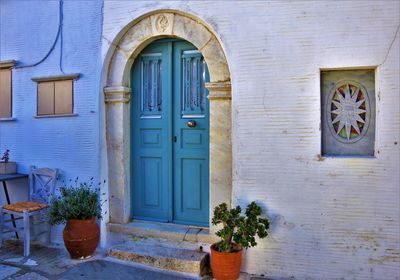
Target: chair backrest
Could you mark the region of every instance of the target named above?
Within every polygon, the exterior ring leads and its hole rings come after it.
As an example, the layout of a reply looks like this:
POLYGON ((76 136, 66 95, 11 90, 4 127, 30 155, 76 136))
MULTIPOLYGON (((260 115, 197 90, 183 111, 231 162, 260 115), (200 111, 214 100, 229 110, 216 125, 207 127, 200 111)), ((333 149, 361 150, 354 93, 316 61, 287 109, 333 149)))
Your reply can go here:
POLYGON ((36 168, 35 166, 31 166, 30 170, 29 179, 29 200, 39 202, 45 203, 49 203, 51 198, 55 192, 56 183, 58 175, 58 169, 40 168, 36 168))

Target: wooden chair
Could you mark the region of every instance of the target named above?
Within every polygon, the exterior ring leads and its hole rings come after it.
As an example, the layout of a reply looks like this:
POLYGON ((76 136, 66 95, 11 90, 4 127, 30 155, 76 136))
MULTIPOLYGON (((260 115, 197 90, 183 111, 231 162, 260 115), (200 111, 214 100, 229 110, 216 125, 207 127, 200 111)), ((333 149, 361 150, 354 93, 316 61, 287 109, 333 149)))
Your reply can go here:
MULTIPOLYGON (((23 231, 24 233, 24 257, 28 256, 30 253, 30 217, 36 216, 42 219, 49 205, 51 197, 54 195, 57 177, 58 175, 58 169, 53 170, 48 168, 37 168, 31 165, 29 177, 29 201, 19 202, 0 206, 0 246, 1 248, 3 237, 3 232, 5 228, 12 232, 23 231), (19 219, 23 219, 23 227, 17 228, 5 224, 19 219), (3 219, 5 214, 13 215, 11 219, 7 221, 3 219)), ((50 227, 48 224, 48 242, 50 242, 51 234, 50 227)))

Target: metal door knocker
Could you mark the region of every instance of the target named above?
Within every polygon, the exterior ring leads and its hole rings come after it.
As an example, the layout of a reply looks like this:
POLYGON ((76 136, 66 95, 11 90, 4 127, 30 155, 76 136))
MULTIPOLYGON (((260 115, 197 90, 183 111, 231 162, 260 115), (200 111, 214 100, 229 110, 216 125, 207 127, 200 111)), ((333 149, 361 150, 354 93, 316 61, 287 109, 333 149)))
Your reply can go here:
POLYGON ((190 120, 187 122, 187 126, 192 128, 195 127, 196 127, 196 121, 194 120, 190 120))

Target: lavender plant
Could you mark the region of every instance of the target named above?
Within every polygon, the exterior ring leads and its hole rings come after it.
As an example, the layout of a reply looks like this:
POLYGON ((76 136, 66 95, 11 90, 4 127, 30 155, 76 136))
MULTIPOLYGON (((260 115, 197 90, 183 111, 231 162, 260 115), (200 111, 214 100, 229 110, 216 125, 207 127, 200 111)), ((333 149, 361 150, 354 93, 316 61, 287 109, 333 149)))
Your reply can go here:
MULTIPOLYGON (((107 200, 101 201, 100 188, 101 183, 98 184, 96 189, 93 185, 93 176, 88 183, 84 182, 78 183, 78 177, 75 181, 75 186, 64 186, 60 188, 60 195, 52 197, 50 204, 48 218, 48 222, 52 225, 62 224, 72 219, 86 220, 95 217, 101 220, 102 216, 102 206, 107 200)), ((101 194, 105 196, 105 193, 101 194)))
POLYGON ((1 161, 5 162, 6 164, 9 160, 9 154, 10 150, 8 148, 3 154, 2 159, 1 157, 1 161))

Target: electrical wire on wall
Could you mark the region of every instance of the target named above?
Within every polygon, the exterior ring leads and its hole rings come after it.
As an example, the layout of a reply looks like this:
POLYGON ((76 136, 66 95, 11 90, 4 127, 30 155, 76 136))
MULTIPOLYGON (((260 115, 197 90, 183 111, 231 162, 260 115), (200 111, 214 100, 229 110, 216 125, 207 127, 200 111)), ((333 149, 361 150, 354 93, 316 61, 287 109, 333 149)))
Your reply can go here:
POLYGON ((60 4, 59 15, 60 21, 59 25, 60 33, 60 48, 59 65, 60 71, 64 74, 65 74, 62 67, 63 48, 63 0, 60 0, 59 6, 60 4))
POLYGON ((64 74, 65 74, 62 67, 62 63, 63 37, 63 0, 59 0, 59 23, 57 32, 56 37, 51 47, 47 53, 42 59, 37 62, 33 64, 28 65, 24 65, 13 67, 16 69, 34 67, 40 64, 46 60, 53 51, 55 48, 58 40, 60 37, 60 50, 59 65, 60 71, 64 74))

